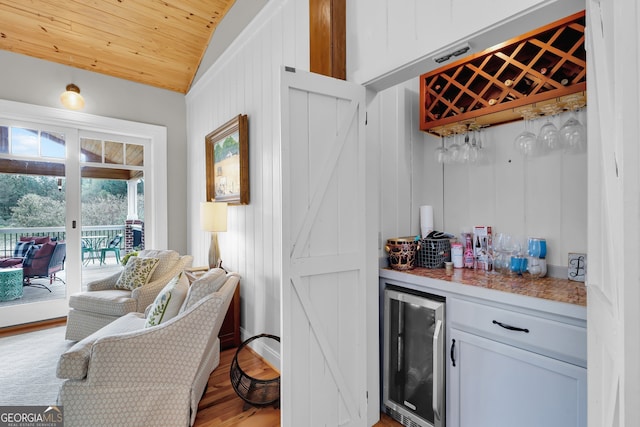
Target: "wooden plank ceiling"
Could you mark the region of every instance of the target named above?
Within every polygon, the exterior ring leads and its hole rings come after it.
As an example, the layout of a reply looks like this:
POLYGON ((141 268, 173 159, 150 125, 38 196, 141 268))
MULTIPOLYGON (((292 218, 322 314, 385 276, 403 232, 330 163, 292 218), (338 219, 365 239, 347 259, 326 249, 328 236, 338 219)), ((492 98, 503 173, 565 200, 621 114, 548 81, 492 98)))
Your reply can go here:
POLYGON ((7 0, 0 0, 0 49, 14 52, 182 93, 187 93, 213 32, 235 0, 7 0))

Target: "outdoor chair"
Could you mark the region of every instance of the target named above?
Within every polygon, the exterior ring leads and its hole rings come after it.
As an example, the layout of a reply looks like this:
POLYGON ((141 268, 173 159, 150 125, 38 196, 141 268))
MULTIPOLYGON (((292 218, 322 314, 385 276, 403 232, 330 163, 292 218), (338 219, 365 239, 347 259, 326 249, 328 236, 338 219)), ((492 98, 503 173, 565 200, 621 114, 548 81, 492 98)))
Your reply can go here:
POLYGON ((0 258, 0 268, 19 267, 22 263, 33 245, 41 245, 50 241, 51 241, 50 236, 21 236, 18 242, 16 242, 15 247, 13 251, 12 256, 4 258, 0 258))
POLYGON ((66 242, 53 241, 42 244, 38 250, 35 245, 27 255, 22 265, 23 271, 23 284, 26 286, 35 286, 44 288, 52 292, 46 285, 39 283, 33 283, 31 279, 42 278, 48 278, 50 286, 54 280, 59 280, 64 283, 64 281, 56 276, 57 272, 64 270, 64 265, 66 258, 66 242))
POLYGON ((120 234, 118 234, 109 242, 107 246, 100 249, 100 264, 105 263, 106 255, 107 252, 114 252, 116 259, 117 263, 120 263, 120 244, 123 236, 120 234))

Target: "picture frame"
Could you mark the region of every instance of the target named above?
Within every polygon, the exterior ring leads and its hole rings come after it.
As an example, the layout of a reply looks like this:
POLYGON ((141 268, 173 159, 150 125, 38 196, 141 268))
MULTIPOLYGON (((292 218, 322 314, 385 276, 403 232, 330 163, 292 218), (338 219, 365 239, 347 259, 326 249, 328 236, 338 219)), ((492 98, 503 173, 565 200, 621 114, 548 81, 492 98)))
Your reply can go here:
POLYGON ((206 193, 207 201, 213 201, 226 202, 233 205, 244 205, 249 203, 249 165, 248 142, 248 120, 247 115, 238 115, 209 134, 205 137, 206 165, 206 193))

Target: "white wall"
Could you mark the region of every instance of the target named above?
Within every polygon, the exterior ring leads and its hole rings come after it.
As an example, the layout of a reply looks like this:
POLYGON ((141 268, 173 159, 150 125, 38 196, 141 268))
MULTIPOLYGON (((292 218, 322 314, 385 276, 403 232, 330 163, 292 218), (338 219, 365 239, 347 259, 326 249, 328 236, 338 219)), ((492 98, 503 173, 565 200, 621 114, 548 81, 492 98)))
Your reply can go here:
POLYGON ((6 51, 0 51, 0 99, 3 99, 56 108, 62 108, 59 102, 59 97, 66 85, 72 82, 79 86, 87 104, 83 112, 96 115, 165 126, 167 130, 167 155, 169 159, 168 186, 168 218, 169 228, 168 247, 184 254, 187 250, 186 227, 186 145, 185 102, 182 94, 74 68, 6 51))
MULTIPOLYGON (((279 225, 280 211, 280 68, 284 64, 305 70, 309 69, 308 3, 292 0, 271 0, 261 11, 250 25, 192 88, 187 95, 187 99, 189 218, 189 248, 195 258, 194 265, 206 265, 210 237, 200 229, 199 214, 199 203, 205 200, 205 136, 238 114, 247 114, 249 125, 250 204, 242 206, 230 206, 228 214, 228 232, 218 234, 223 267, 241 273, 241 331, 243 340, 261 333, 280 335, 281 230, 279 225)), ((263 355, 278 367, 279 348, 264 349, 263 355)))
MULTIPOLYGON (((434 205, 434 229, 458 235, 463 227, 472 227, 476 225, 492 225, 494 233, 505 232, 524 237, 534 236, 547 238, 550 265, 567 267, 568 252, 587 252, 587 154, 565 154, 558 152, 535 158, 525 158, 514 149, 512 141, 524 129, 521 121, 487 128, 481 132, 487 158, 480 164, 440 165, 435 160, 435 150, 441 143, 439 138, 419 131, 418 77, 395 87, 380 92, 371 106, 376 112, 378 132, 380 136, 381 227, 383 243, 389 238, 420 234, 419 219, 419 205, 434 205)), ((570 113, 563 113, 553 121, 559 128, 568 118, 570 113)), ((582 111, 576 118, 586 125, 586 112, 582 111)), ((536 133, 543 122, 535 122, 536 133)), ((387 256, 381 248, 380 257, 387 256)))
POLYGON ((347 2, 347 74, 348 80, 379 90, 385 89, 443 65, 433 61, 433 57, 458 46, 469 39, 471 49, 468 54, 474 53, 558 19, 585 9, 585 0, 494 0, 490 1, 450 0, 351 0, 347 2))

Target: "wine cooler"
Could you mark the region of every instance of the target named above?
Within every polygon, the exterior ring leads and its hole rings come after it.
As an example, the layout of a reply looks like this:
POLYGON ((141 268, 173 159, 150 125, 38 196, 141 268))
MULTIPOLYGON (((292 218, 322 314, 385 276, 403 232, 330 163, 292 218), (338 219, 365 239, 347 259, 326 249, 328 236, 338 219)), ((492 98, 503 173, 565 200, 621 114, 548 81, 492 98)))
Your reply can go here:
POLYGON ((397 421, 408 427, 445 427, 445 352, 444 348, 445 336, 445 327, 444 323, 445 307, 444 299, 397 288, 387 287, 384 293, 384 340, 383 363, 383 403, 385 412, 397 421))

